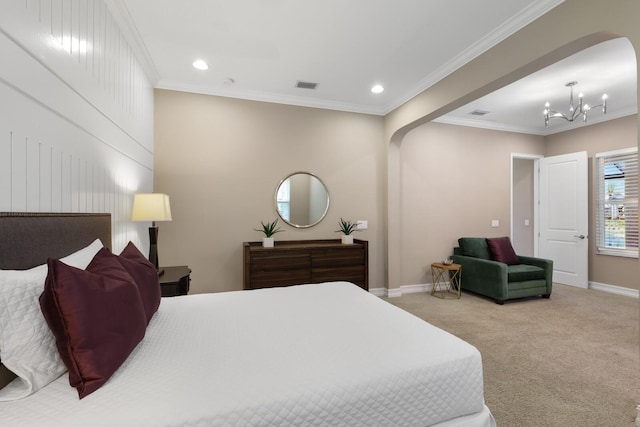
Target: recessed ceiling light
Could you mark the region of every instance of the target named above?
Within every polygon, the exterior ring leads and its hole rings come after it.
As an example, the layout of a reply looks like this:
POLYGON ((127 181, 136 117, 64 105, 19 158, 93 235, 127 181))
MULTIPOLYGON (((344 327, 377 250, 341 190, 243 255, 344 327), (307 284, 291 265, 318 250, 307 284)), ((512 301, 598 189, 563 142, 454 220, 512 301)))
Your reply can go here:
POLYGON ((376 84, 378 85, 374 85, 371 89, 371 92, 377 94, 381 93, 384 91, 384 87, 382 85, 376 84))
POLYGON ((209 67, 207 63, 203 60, 200 60, 200 59, 193 62, 193 67, 199 70, 207 70, 209 67))

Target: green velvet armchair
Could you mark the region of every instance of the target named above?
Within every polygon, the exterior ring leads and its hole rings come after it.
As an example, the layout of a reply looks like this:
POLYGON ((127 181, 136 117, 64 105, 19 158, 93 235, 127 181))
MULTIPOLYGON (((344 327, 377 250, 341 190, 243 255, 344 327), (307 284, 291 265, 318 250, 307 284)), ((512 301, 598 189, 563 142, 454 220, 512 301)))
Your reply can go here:
POLYGON ((509 238, 489 239, 489 245, 486 238, 468 237, 458 239, 459 247, 454 248, 453 262, 462 266, 461 283, 462 289, 489 297, 499 304, 503 304, 507 300, 526 297, 539 296, 549 299, 552 289, 553 261, 547 259, 516 255, 508 242, 508 247, 512 253, 509 264, 495 260, 501 258, 499 253, 493 253, 495 248, 494 241, 509 238))

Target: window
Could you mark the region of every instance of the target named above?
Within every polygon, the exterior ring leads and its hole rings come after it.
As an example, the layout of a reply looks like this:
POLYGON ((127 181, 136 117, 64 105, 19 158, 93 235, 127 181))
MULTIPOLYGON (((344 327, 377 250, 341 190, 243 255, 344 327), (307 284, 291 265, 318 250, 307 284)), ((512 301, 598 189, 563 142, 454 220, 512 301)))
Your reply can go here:
POLYGON ((290 193, 290 179, 287 179, 282 182, 278 188, 276 199, 278 212, 286 221, 290 221, 290 202, 291 198, 290 193))
POLYGON ((598 188, 596 219, 596 235, 597 253, 609 255, 632 257, 638 257, 638 153, 637 148, 632 148, 596 154, 596 168, 598 188))

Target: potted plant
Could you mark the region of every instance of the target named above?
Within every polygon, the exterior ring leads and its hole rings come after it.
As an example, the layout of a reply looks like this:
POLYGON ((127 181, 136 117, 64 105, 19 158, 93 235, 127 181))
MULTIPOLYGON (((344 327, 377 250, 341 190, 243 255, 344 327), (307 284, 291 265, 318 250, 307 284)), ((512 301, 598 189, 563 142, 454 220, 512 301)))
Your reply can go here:
POLYGON ((357 229, 357 223, 350 220, 345 220, 341 217, 339 223, 340 230, 335 231, 343 233, 342 238, 342 244, 353 244, 353 237, 352 233, 355 231, 361 231, 357 229))
POLYGON ((263 244, 265 248, 274 246, 274 240, 273 235, 278 232, 282 232, 281 228, 277 226, 278 219, 277 219, 272 222, 263 223, 265 222, 261 221, 262 229, 253 229, 257 231, 264 233, 263 244))

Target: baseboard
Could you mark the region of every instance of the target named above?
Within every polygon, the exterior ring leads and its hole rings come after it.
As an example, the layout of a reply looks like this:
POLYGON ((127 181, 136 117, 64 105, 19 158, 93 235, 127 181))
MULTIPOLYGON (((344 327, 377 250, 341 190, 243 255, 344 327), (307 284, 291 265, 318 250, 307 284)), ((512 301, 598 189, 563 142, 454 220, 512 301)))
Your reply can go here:
POLYGON ((615 294, 635 298, 640 298, 640 291, 638 290, 614 285, 606 284, 595 282, 589 282, 589 288, 596 290, 615 294))
POLYGON ((407 294, 425 292, 430 292, 432 288, 432 284, 415 284, 413 285, 403 285, 398 288, 386 289, 388 288, 378 288, 370 289, 369 292, 377 296, 382 297, 390 297, 388 298, 400 297, 403 295, 407 294))
MULTIPOLYGON (((388 289, 386 288, 374 288, 369 290, 370 293, 380 297, 387 297, 392 298, 401 296, 407 294, 425 292, 430 292, 432 288, 433 284, 415 284, 413 285, 404 285, 397 288, 388 289)), ((601 291, 634 298, 640 298, 640 291, 635 289, 606 284, 595 282, 589 282, 589 289, 601 291)))
POLYGON ((385 288, 371 288, 367 291, 370 293, 374 295, 379 297, 383 297, 387 295, 387 289, 385 288))

